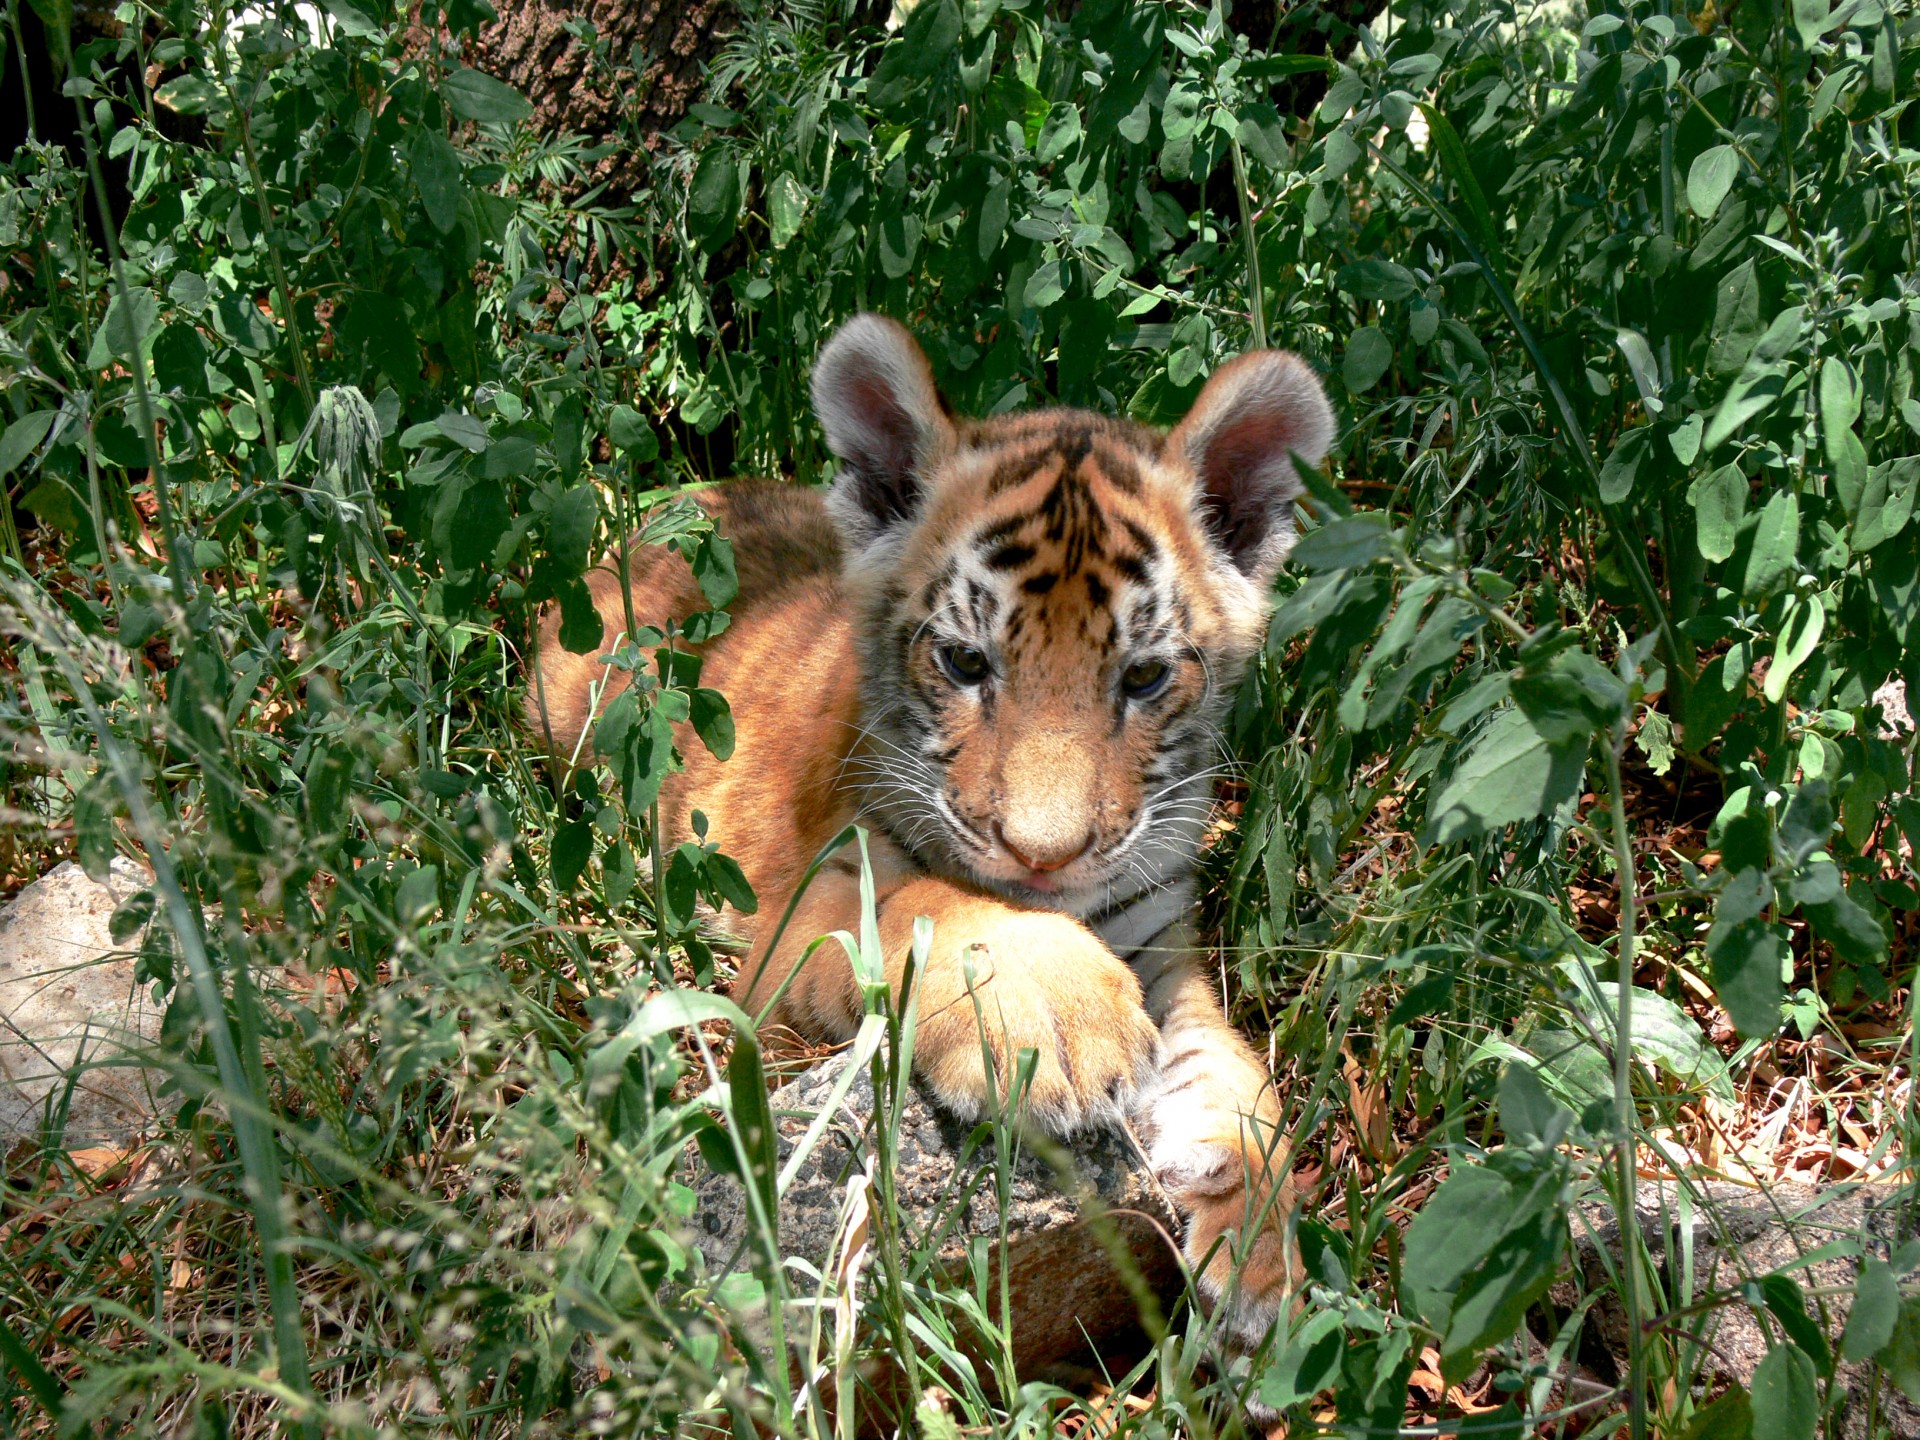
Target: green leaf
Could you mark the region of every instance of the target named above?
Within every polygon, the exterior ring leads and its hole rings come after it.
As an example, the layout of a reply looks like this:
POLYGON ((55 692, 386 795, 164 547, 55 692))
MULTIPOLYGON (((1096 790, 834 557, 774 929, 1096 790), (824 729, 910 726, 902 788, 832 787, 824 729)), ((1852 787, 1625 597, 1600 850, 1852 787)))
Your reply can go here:
POLYGON ((1768 1311, 1774 1316, 1793 1343, 1812 1360, 1818 1373, 1827 1374, 1832 1371, 1833 1358, 1827 1339, 1819 1324, 1808 1312, 1805 1297, 1799 1285, 1789 1275, 1775 1273, 1762 1276, 1756 1282, 1768 1311))
POLYGON ((1760 287, 1754 262, 1749 258, 1722 278, 1716 286, 1715 313, 1710 332, 1712 338, 1708 358, 1708 369, 1716 374, 1735 374, 1741 369, 1765 329, 1760 317, 1760 287))
POLYGON ((719 691, 705 687, 696 687, 690 694, 690 721, 696 733, 715 758, 724 761, 732 755, 735 742, 734 722, 726 699, 719 691))
POLYGON ((130 365, 149 354, 157 333, 159 300, 152 290, 142 286, 129 287, 127 294, 130 306, 124 306, 118 293, 113 294, 104 322, 95 332, 85 362, 89 369, 101 369, 117 361, 130 365))
POLYGON ((798 234, 804 223, 811 196, 793 175, 784 171, 776 177, 768 188, 767 200, 772 244, 777 248, 782 248, 798 234))
POLYGON ((1824 628, 1825 611, 1818 599, 1788 596, 1786 613, 1778 636, 1771 664, 1762 688, 1764 697, 1771 703, 1779 703, 1784 697, 1793 674, 1814 653, 1824 628))
POLYGON ((1365 511, 1328 523, 1300 540, 1291 553, 1293 564, 1310 571, 1340 570, 1368 564, 1387 553, 1390 547, 1389 517, 1385 512, 1365 511))
POLYGON ((1618 504, 1627 499, 1633 491, 1639 471, 1654 451, 1655 427, 1641 426, 1624 432, 1600 469, 1598 493, 1603 504, 1618 504))
POLYGON ((1804 328, 1805 306, 1794 306, 1778 315, 1754 345, 1744 365, 1713 416, 1702 444, 1708 452, 1734 436, 1744 425, 1767 411, 1785 394, 1788 371, 1785 360, 1799 344, 1804 328))
POLYGON ((57 412, 50 410, 32 411, 12 422, 0 434, 0 478, 10 474, 42 443, 55 418, 57 412))
POLYGON ((489 442, 488 432, 484 422, 473 416, 448 410, 431 424, 445 438, 471 453, 478 454, 485 452, 489 442))
POLYGON ((1529 1305, 1553 1283, 1568 1233, 1559 1208, 1560 1176, 1556 1168, 1536 1170, 1516 1163, 1526 1152, 1513 1152, 1485 1165, 1457 1168, 1428 1201, 1407 1231, 1403 1279, 1423 1319, 1442 1334, 1442 1377, 1453 1383, 1464 1377, 1485 1345, 1513 1333, 1529 1305))
POLYGON ((549 514, 547 531, 548 551, 567 575, 578 575, 586 570, 590 547, 599 521, 599 494, 593 485, 583 484, 564 491, 555 500, 549 514))
POLYGON ((564 823, 556 830, 551 844, 550 865, 555 886, 563 895, 573 890, 592 855, 593 829, 589 821, 579 820, 564 823))
POLYGON ((484 124, 514 124, 532 114, 531 103, 514 88, 487 74, 470 68, 458 67, 448 73, 441 85, 441 93, 451 111, 461 119, 484 124))
POLYGON ((1043 310, 1058 302, 1066 294, 1061 261, 1051 260, 1038 267, 1033 273, 1026 284, 1023 296, 1024 304, 1038 310, 1043 310))
POLYGON ((1342 377, 1350 390, 1358 394, 1371 389, 1394 363, 1393 344, 1379 327, 1369 325, 1354 331, 1349 339, 1342 367, 1342 377))
POLYGON ((1780 928, 1758 917, 1730 923, 1717 918, 1709 934, 1706 946, 1717 994, 1740 1035, 1750 1039, 1769 1038, 1779 1028, 1782 993, 1782 967, 1788 953, 1780 928))
POLYGON ((1430 803, 1421 838, 1423 844, 1447 843, 1549 813, 1577 793, 1583 775, 1587 746, 1586 736, 1551 740, 1517 707, 1497 712, 1451 773, 1445 775, 1430 803))
POLYGON ((1346 1340, 1339 1311, 1308 1311, 1298 1329, 1273 1346, 1259 1381, 1260 1400, 1277 1412, 1308 1399, 1335 1384, 1346 1340))
POLYGON ((699 248, 710 254, 722 248, 735 234, 741 198, 736 157, 728 146, 716 144, 709 146, 702 152, 689 185, 686 218, 688 236, 699 248))
POLYGON ((1337 283, 1342 290, 1362 300, 1394 301, 1409 298, 1416 292, 1417 283, 1412 273, 1400 265, 1380 259, 1364 259, 1342 267, 1337 276, 1337 283))
MULTIPOLYGON (((1920 487, 1920 457, 1906 456, 1876 466, 1868 473, 1853 518, 1854 522, 1848 538, 1851 549, 1857 554, 1870 551, 1901 533, 1911 519, 1920 487)), ((1849 435, 1856 445, 1857 439, 1849 435)))
POLYGON ((638 463, 645 464, 656 458, 659 452, 658 440, 646 418, 632 406, 617 403, 610 411, 608 418, 608 437, 616 447, 629 453, 638 463))
POLYGON ((1792 491, 1783 491, 1770 498, 1759 514, 1745 571, 1742 593, 1750 602, 1763 600, 1787 583, 1796 572, 1800 525, 1798 498, 1792 491))
MULTIPOLYGON (((1811 50, 1824 33, 1835 24, 1830 0, 1792 0, 1791 11, 1795 29, 1803 45, 1811 50)), ((1852 7, 1846 7, 1848 14, 1852 13, 1852 7)))
POLYGON ((1817 1378, 1813 1361, 1795 1345, 1789 1342, 1774 1346, 1756 1368, 1750 1387, 1753 1419, 1752 1440, 1815 1440, 1818 1415, 1817 1378))
POLYGON ((1456 194, 1466 212, 1465 218, 1483 247, 1492 247, 1496 238, 1496 227, 1483 190, 1473 169, 1460 136, 1448 117, 1436 104, 1423 101, 1418 106, 1427 119, 1430 133, 1443 169, 1454 186, 1456 194))
POLYGON ((1679 1440, 1752 1440, 1752 1414, 1751 1399, 1745 1390, 1734 1388, 1696 1413, 1679 1440))
POLYGON ((1877 1356, 1889 1377, 1909 1400, 1920 1405, 1920 1296, 1902 1299, 1892 1337, 1877 1356))
POLYGON ((912 269, 924 226, 918 216, 896 213, 883 216, 878 229, 880 269, 888 279, 901 279, 912 269))
POLYGON ((450 233, 458 223, 462 184, 460 157, 439 133, 422 130, 414 136, 409 149, 413 178, 424 208, 435 228, 444 235, 450 233))
POLYGON ((923 0, 913 8, 895 39, 887 47, 867 87, 867 101, 878 109, 887 110, 903 101, 953 54, 961 33, 961 14, 954 0, 923 0))
POLYGON ((1702 220, 1711 219, 1719 209, 1739 174, 1740 158, 1732 146, 1723 144, 1711 147, 1697 156, 1690 167, 1686 186, 1689 205, 1702 220))
POLYGON ((1730 463, 1694 480, 1687 492, 1687 500, 1695 508, 1697 545, 1702 557, 1713 562, 1725 561, 1733 554, 1749 493, 1749 483, 1737 464, 1730 463))

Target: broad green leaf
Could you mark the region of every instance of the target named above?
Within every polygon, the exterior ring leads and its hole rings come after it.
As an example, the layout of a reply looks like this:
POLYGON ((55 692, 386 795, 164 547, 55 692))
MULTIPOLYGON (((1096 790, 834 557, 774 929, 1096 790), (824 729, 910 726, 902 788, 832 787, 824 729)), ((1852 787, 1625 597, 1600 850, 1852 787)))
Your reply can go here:
POLYGON ((1779 927, 1757 917, 1732 924, 1717 920, 1708 935, 1707 946, 1716 993, 1741 1036, 1752 1039, 1771 1037, 1779 1027, 1782 992, 1782 965, 1789 955, 1779 927))
POLYGON ((768 190, 769 221, 772 243, 777 248, 783 247, 796 236, 804 223, 810 197, 807 191, 793 175, 784 171, 773 180, 768 190))
POLYGON ((1710 333, 1712 337, 1707 367, 1715 374, 1734 374, 1740 370, 1765 330, 1760 315, 1760 287, 1754 262, 1749 258, 1722 278, 1716 286, 1715 313, 1710 333))
POLYGON ((1497 712, 1450 774, 1445 773, 1431 802, 1421 836, 1423 844, 1446 843, 1547 814, 1576 794, 1584 772, 1587 738, 1549 740, 1522 710, 1514 708, 1497 712))
POLYGON ((1737 434, 1745 424, 1765 413, 1785 393, 1789 370, 1786 360, 1800 344, 1807 313, 1804 306, 1793 306, 1776 317, 1759 338, 1709 424, 1703 444, 1709 452, 1737 434))
POLYGON ((922 222, 918 216, 894 213, 884 216, 878 228, 879 252, 881 272, 889 279, 900 279, 910 272, 918 250, 923 228, 922 222))
POLYGON ((1892 1337, 1879 1353, 1877 1358, 1889 1377, 1909 1400, 1920 1405, 1920 1296, 1908 1296, 1901 1301, 1892 1337))
POLYGON ((158 329, 159 299, 151 290, 143 286, 131 286, 127 293, 131 308, 123 305, 119 294, 115 293, 108 307, 104 323, 95 332, 85 362, 89 369, 100 369, 116 362, 132 364, 137 356, 143 357, 151 351, 158 329))
POLYGON ((1024 303, 1035 309, 1045 309, 1057 303, 1065 295, 1065 283, 1061 260, 1051 260, 1036 269, 1027 282, 1023 296, 1024 303))
POLYGON ((1854 515, 1848 542, 1855 553, 1866 553, 1900 534, 1911 518, 1920 486, 1920 457, 1905 456, 1874 467, 1868 473, 1854 515))
POLYGON ((956 51, 962 27, 961 13, 954 0, 925 0, 913 7, 897 37, 888 45, 868 85, 867 100, 877 108, 887 110, 905 100, 956 51))
POLYGON ((1723 144, 1711 147, 1696 157, 1690 168, 1686 186, 1689 205, 1702 220, 1711 219, 1719 209, 1739 174, 1740 158, 1732 146, 1723 144))
POLYGON ((1697 546, 1703 558, 1713 562, 1725 561, 1733 554, 1749 493, 1749 483, 1737 464, 1729 463, 1696 479, 1688 488, 1687 499, 1695 509, 1697 546))
POLYGON ((1041 131, 1035 157, 1043 164, 1051 164, 1063 157, 1077 145, 1083 134, 1080 112, 1077 106, 1067 102, 1058 102, 1051 106, 1041 131))
POLYGON ((531 103, 516 90, 491 76, 470 68, 457 67, 446 76, 441 85, 441 93, 449 108, 461 119, 480 123, 515 124, 532 113, 531 103))
POLYGON ((1345 1340, 1338 1310, 1308 1311, 1297 1332, 1274 1345, 1259 1381, 1259 1396, 1270 1407, 1278 1411, 1310 1398, 1331 1386, 1337 1378, 1345 1340))
POLYGON ((1342 367, 1342 376, 1349 389, 1357 393, 1371 389, 1392 366, 1394 357, 1392 343, 1379 327, 1369 325, 1354 331, 1349 338, 1342 367))
POLYGON ((1310 571, 1340 570, 1367 564, 1387 553, 1390 545, 1389 516, 1383 512, 1365 511, 1334 521, 1307 535, 1295 546, 1290 558, 1295 565, 1310 571))
POLYGON ((1598 491, 1600 499, 1607 504, 1620 504, 1632 494, 1640 471, 1654 454, 1655 427, 1643 425, 1627 431, 1621 437, 1600 468, 1598 491))
POLYGON ((568 574, 577 575, 586 571, 591 543, 597 528, 599 516, 598 492, 592 484, 582 484, 564 491, 555 500, 549 514, 547 535, 548 551, 568 574))
POLYGON ((700 248, 710 254, 719 250, 732 238, 736 228, 741 197, 737 161, 727 145, 713 144, 702 152, 689 185, 686 218, 689 238, 700 248))
POLYGON ((1795 29, 1803 45, 1811 49, 1834 23, 1831 0, 1792 0, 1791 11, 1795 29))
POLYGON ((1756 1369, 1750 1386, 1753 1419, 1752 1430, 1753 1440, 1815 1440, 1818 1417, 1817 1378, 1813 1361, 1791 1341, 1773 1347, 1756 1369))
POLYGON ((705 746, 719 760, 726 760, 732 755, 735 741, 735 726, 727 701, 720 691, 705 687, 697 687, 690 694, 690 722, 705 746))
POLYGON ((409 149, 413 177, 423 205, 433 226, 443 234, 450 233, 458 222, 462 183, 460 159, 450 144, 439 133, 422 130, 414 136, 409 149))
POLYGON ((1771 703, 1778 703, 1784 698, 1792 676, 1815 651, 1824 628, 1826 610, 1816 599, 1790 595, 1770 667, 1762 688, 1764 697, 1771 703))
POLYGON ((1336 276, 1340 289, 1360 299, 1392 301, 1410 298, 1417 290, 1417 283, 1412 273, 1400 265, 1380 259, 1364 259, 1342 267, 1336 276))
POLYGON ((0 434, 0 477, 6 476, 19 467, 44 439, 57 415, 53 410, 32 411, 11 423, 0 434))
POLYGON ((631 454, 638 463, 648 463, 658 455, 658 439, 645 417, 631 405, 619 404, 611 408, 608 419, 608 437, 616 447, 631 454))
POLYGON ((439 434, 471 453, 480 454, 486 450, 489 438, 485 423, 473 416, 448 410, 432 424, 439 434))
POLYGON ((1743 593, 1749 601, 1763 600, 1789 581, 1796 572, 1800 527, 1798 498, 1791 490, 1774 494, 1762 509, 1757 521, 1744 576, 1743 593))
POLYGON ((593 840, 593 827, 585 820, 565 822, 557 829, 551 842, 550 865, 555 886, 562 894, 572 892, 591 857, 593 840))
POLYGON ((1841 1344, 1841 1355, 1850 1363, 1861 1363, 1869 1360, 1892 1341, 1900 1314, 1901 1298, 1896 1277, 1886 1261, 1869 1255, 1862 1264, 1841 1344))

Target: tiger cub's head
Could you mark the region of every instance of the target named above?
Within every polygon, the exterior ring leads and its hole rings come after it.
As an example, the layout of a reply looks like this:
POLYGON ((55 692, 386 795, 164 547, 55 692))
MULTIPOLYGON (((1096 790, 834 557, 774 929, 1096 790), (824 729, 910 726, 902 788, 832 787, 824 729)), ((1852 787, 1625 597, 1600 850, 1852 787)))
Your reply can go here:
POLYGON ((1263 640, 1272 581, 1294 538, 1291 503, 1300 490, 1294 459, 1318 465, 1334 439, 1335 419, 1315 375, 1297 356, 1273 350, 1242 355, 1215 374, 1186 418, 1169 433, 1089 412, 1056 408, 985 420, 956 418, 941 401, 925 356, 902 326, 869 313, 850 320, 821 351, 812 380, 813 403, 840 466, 828 503, 841 534, 861 645, 863 738, 853 762, 866 791, 867 813, 935 870, 970 878, 1021 900, 1093 917, 1186 877, 1204 827, 1221 722, 1243 668, 1263 640))

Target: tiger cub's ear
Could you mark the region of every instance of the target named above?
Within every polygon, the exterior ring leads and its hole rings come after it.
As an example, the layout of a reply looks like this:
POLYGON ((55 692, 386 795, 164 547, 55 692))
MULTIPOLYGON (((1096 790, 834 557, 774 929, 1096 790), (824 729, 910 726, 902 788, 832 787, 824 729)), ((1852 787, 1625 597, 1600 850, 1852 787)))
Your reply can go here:
POLYGON ((842 462, 827 504, 851 549, 857 550, 918 512, 926 471, 953 446, 954 430, 946 408, 935 387, 929 362, 909 332, 896 321, 866 312, 847 321, 822 349, 813 371, 810 392, 830 450, 842 462))
POLYGON ((1246 353, 1217 370, 1204 387, 1190 412, 1170 434, 1169 449, 1187 459, 1196 480, 1195 506, 1210 535, 1242 571, 1263 587, 1269 583, 1295 540, 1292 503, 1302 490, 1293 457, 1312 467, 1321 463, 1335 438, 1336 420, 1318 379, 1307 363, 1291 353, 1271 350, 1246 353))

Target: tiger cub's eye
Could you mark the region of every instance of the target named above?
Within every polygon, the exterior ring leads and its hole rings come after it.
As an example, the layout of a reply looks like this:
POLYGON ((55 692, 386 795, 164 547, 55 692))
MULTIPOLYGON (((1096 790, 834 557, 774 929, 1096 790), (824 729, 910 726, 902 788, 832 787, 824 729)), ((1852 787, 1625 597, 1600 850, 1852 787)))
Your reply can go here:
POLYGON ((990 672, 990 666, 984 654, 976 648, 962 645, 943 646, 937 653, 942 668, 954 683, 961 686, 974 686, 982 682, 990 672))
POLYGON ((1129 698, 1140 700, 1151 698, 1165 688, 1171 674, 1170 667, 1162 660, 1149 658, 1136 661, 1123 672, 1121 679, 1122 689, 1129 698))

